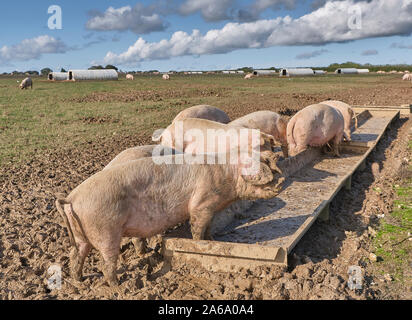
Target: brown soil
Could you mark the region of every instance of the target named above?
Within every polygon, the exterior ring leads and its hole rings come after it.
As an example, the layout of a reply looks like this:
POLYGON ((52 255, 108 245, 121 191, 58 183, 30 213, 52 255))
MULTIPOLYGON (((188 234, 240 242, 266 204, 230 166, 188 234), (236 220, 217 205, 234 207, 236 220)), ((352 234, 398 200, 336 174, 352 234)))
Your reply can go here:
POLYGON ((79 103, 94 102, 121 102, 150 101, 158 102, 167 99, 186 97, 188 98, 193 97, 223 96, 227 90, 221 88, 211 89, 204 89, 192 88, 194 89, 180 90, 141 90, 142 91, 133 90, 126 92, 94 92, 84 96, 67 99, 67 101, 79 103))
MULTIPOLYGON (((134 252, 133 244, 126 239, 123 244, 118 266, 119 288, 113 289, 107 286, 102 275, 101 257, 94 250, 86 260, 84 270, 85 279, 80 283, 75 282, 68 274, 69 239, 60 217, 55 208, 54 201, 58 192, 66 195, 83 180, 103 168, 116 154, 130 146, 150 144, 150 136, 115 136, 79 147, 39 154, 28 162, 0 169, 0 184, 2 191, 0 197, 0 299, 216 299, 410 299, 408 291, 401 288, 388 290, 388 285, 377 280, 378 275, 371 274, 366 259, 369 253, 371 227, 375 226, 377 213, 387 213, 392 206, 393 196, 391 187, 406 164, 408 136, 410 121, 402 117, 390 129, 369 158, 366 170, 353 175, 353 184, 351 192, 343 191, 332 202, 330 222, 316 222, 295 248, 291 256, 289 269, 283 270, 278 267, 267 267, 254 270, 244 269, 237 273, 212 273, 190 264, 183 263, 166 274, 163 269, 163 260, 160 254, 160 235, 149 240, 149 245, 152 249, 142 257, 134 252), (362 290, 351 291, 347 286, 349 265, 360 265, 365 273, 365 282, 362 290), (51 291, 47 288, 48 266, 59 263, 63 269, 63 285, 61 289, 51 291), (372 190, 378 186, 384 191, 379 196, 372 190)), ((359 91, 357 96, 348 93, 345 100, 351 103, 361 104, 377 91, 373 89, 366 92, 359 91)), ((320 95, 307 96, 307 102, 303 96, 299 95, 295 98, 306 105, 314 99, 339 98, 320 95)), ((245 114, 254 110, 249 106, 243 109, 239 105, 232 117, 237 113, 245 114)), ((384 97, 380 104, 395 104, 384 97)), ((284 102, 285 108, 291 96, 284 102)))
POLYGON ((84 117, 80 118, 81 121, 85 123, 89 124, 98 123, 96 124, 107 123, 119 123, 119 119, 113 119, 113 118, 109 116, 106 116, 102 117, 84 117))
POLYGON ((398 83, 387 82, 383 85, 378 85, 371 88, 351 88, 343 90, 335 90, 331 93, 318 93, 314 94, 302 93, 297 93, 293 94, 289 93, 251 94, 245 94, 232 99, 230 105, 223 109, 227 112, 230 117, 234 119, 245 114, 245 110, 252 112, 259 110, 273 110, 287 116, 291 116, 301 109, 311 104, 315 104, 325 100, 337 100, 344 101, 351 105, 362 105, 371 106, 375 105, 386 106, 394 106, 404 104, 412 100, 412 87, 399 87, 398 83), (389 94, 381 94, 384 92, 389 94))

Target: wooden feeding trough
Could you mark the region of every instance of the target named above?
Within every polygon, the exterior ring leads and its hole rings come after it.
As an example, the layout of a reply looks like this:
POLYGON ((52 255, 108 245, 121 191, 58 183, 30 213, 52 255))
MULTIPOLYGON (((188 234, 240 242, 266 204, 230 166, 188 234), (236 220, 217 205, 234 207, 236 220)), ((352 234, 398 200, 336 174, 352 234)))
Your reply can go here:
MULTIPOLYGON (((329 204, 342 188, 350 189, 352 176, 356 170, 363 170, 365 166, 365 160, 375 147, 390 124, 399 117, 401 111, 410 114, 409 106, 403 107, 364 107, 354 108, 358 115, 358 128, 352 132, 352 141, 343 143, 340 158, 324 155, 317 149, 309 149, 297 156, 302 164, 295 172, 291 172, 284 184, 284 189, 276 198, 256 201, 250 209, 239 217, 234 215, 225 220, 227 225, 215 232, 213 241, 204 240, 196 241, 192 239, 187 225, 182 227, 167 234, 163 241, 163 252, 166 259, 173 264, 175 259, 195 262, 212 271, 234 271, 243 267, 252 267, 277 264, 286 266, 288 262, 288 255, 302 237, 309 229, 316 219, 329 220, 329 204)), ((292 157, 284 161, 296 161, 292 157)))

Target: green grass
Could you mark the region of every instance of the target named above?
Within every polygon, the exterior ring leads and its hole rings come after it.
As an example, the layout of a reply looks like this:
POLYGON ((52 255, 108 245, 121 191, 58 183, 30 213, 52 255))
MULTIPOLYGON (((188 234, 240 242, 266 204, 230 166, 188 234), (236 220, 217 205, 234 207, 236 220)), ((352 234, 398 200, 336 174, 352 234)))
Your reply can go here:
POLYGON ((374 253, 383 260, 377 262, 381 273, 389 273, 393 276, 395 281, 399 281, 403 284, 412 283, 412 279, 405 270, 410 270, 410 264, 412 260, 412 248, 411 241, 408 240, 408 233, 412 234, 412 179, 407 178, 399 185, 394 186, 396 197, 394 201, 393 210, 390 216, 389 222, 385 222, 389 219, 381 219, 379 229, 373 243, 374 247, 374 253))

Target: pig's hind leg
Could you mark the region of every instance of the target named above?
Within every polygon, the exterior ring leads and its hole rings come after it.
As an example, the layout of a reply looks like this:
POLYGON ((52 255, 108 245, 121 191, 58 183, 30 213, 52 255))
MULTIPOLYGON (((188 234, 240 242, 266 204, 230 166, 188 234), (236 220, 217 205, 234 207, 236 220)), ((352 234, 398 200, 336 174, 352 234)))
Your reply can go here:
POLYGON ((332 143, 333 141, 333 152, 336 157, 340 157, 339 148, 339 146, 342 140, 343 136, 343 134, 338 134, 333 138, 332 143))
POLYGON ((116 274, 117 268, 117 262, 120 250, 121 235, 117 233, 108 233, 111 234, 95 245, 103 257, 104 263, 103 272, 106 280, 110 286, 117 286, 118 282, 116 274))
POLYGON ((90 251, 92 245, 86 242, 77 242, 77 248, 73 247, 70 253, 71 271, 72 276, 75 280, 80 281, 82 276, 82 272, 83 266, 85 259, 90 251))

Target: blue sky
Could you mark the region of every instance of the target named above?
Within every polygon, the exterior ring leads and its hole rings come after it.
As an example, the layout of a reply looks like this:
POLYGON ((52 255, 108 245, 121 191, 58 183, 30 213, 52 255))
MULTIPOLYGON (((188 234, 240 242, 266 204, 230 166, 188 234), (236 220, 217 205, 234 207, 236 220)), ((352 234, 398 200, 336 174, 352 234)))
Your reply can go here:
POLYGON ((324 66, 336 62, 354 61, 362 63, 385 64, 412 63, 410 56, 412 48, 412 0, 372 0, 368 1, 342 0, 172 0, 141 1, 121 0, 114 1, 96 0, 77 1, 47 0, 29 1, 22 0, 1 3, 0 18, 1 35, 0 42, 0 72, 39 70, 46 66, 54 70, 86 68, 94 64, 114 64, 124 70, 205 70, 238 68, 244 66, 261 67, 324 66), (47 25, 50 15, 47 11, 50 5, 59 5, 62 10, 62 30, 50 30, 47 25), (361 17, 362 25, 354 29, 348 28, 348 21, 354 16, 361 17))

